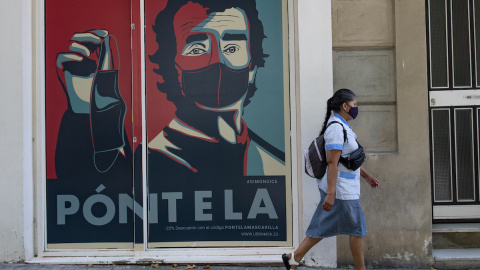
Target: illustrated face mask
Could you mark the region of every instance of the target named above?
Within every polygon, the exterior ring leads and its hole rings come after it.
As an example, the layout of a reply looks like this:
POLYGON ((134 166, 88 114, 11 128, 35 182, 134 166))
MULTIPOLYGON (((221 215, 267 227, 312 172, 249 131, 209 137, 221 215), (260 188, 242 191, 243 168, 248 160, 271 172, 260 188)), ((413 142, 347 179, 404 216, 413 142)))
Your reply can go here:
POLYGON ((239 100, 247 91, 248 84, 249 68, 240 69, 238 70, 229 68, 225 65, 220 63, 216 63, 200 69, 192 70, 182 70, 182 80, 183 92, 186 97, 190 98, 195 102, 201 105, 215 108, 228 106, 239 100))
POLYGON ((116 49, 118 57, 118 48, 116 45, 116 40, 114 36, 108 36, 102 41, 99 61, 92 85, 90 108, 90 124, 92 139, 94 150, 94 164, 97 170, 102 173, 108 171, 114 163, 119 154, 119 149, 125 146, 124 129, 124 123, 126 112, 126 104, 120 94, 119 87, 119 67, 120 59, 118 58, 114 67, 112 60, 113 55, 111 51, 112 48, 116 49), (110 40, 115 40, 115 46, 110 46, 110 40))
POLYGON ((96 73, 92 88, 90 112, 90 120, 92 139, 95 151, 94 162, 97 169, 101 172, 107 171, 113 164, 118 154, 118 149, 125 146, 124 131, 124 122, 126 111, 126 105, 119 92, 118 85, 118 70, 99 70, 96 73))

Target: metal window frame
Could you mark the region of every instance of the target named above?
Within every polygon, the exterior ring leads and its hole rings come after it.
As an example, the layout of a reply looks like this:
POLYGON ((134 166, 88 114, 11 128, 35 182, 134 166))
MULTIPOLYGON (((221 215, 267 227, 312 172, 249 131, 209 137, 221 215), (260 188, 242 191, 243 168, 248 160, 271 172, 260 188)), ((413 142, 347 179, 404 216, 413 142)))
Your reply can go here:
POLYGON ((467 3, 467 18, 468 24, 469 50, 468 50, 470 62, 469 63, 470 70, 469 71, 470 85, 456 86, 455 83, 455 61, 453 35, 454 37, 453 24, 453 20, 452 7, 453 1, 450 1, 450 39, 451 47, 452 69, 452 75, 451 73, 452 79, 452 89, 470 88, 474 87, 472 85, 472 64, 471 57, 472 59, 471 44, 471 28, 470 23, 471 25, 470 16, 470 5, 468 0, 463 0, 468 2, 467 3))
MULTIPOLYGON (((477 107, 476 110, 477 116, 476 123, 474 121, 474 124, 476 124, 476 131, 477 131, 476 138, 475 137, 477 144, 476 148, 477 152, 477 168, 476 168, 480 175, 480 172, 480 128, 480 107, 477 107)), ((479 193, 480 191, 476 189, 480 189, 480 177, 477 177, 476 181, 475 182, 477 185, 475 190, 475 194, 476 196, 478 191, 479 193)), ((480 201, 480 198, 478 198, 479 199, 480 201)))
MULTIPOLYGON (((480 44, 477 44, 477 40, 476 38, 477 34, 476 23, 476 2, 479 0, 473 0, 472 15, 473 13, 473 25, 474 35, 473 39, 474 43, 474 52, 475 70, 476 68, 475 77, 475 87, 478 88, 480 87, 480 81, 478 76, 478 72, 479 68, 477 60, 478 53, 477 46, 480 46, 480 44)), ((480 51, 480 48, 478 48, 479 49, 480 51)))
POLYGON ((472 129, 472 134, 474 130, 473 113, 473 108, 469 107, 469 108, 453 108, 454 113, 453 117, 454 125, 455 139, 454 143, 455 149, 455 174, 456 196, 456 202, 476 202, 476 185, 475 181, 476 177, 475 168, 475 150, 474 133, 471 137, 471 148, 472 168, 472 172, 473 180, 472 178, 473 186, 473 199, 459 199, 458 175, 458 160, 457 155, 458 157, 457 136, 457 111, 466 110, 470 111, 471 118, 470 122, 472 129))
POLYGON ((428 23, 429 31, 428 29, 429 35, 428 34, 429 43, 428 41, 429 51, 429 61, 428 61, 430 65, 429 71, 430 79, 429 77, 430 88, 433 89, 448 89, 450 84, 450 75, 449 77, 450 71, 449 66, 450 62, 448 48, 448 39, 449 37, 447 29, 448 29, 448 25, 447 0, 443 0, 445 4, 445 37, 446 51, 445 51, 447 63, 446 68, 447 66, 446 73, 447 81, 447 85, 445 86, 437 87, 433 87, 432 68, 431 69, 432 63, 432 55, 431 57, 432 51, 431 46, 432 42, 431 37, 431 21, 430 4, 431 0, 428 0, 428 23))
MULTIPOLYGON (((449 134, 449 154, 450 152, 449 159, 449 163, 452 164, 451 137, 452 139, 451 128, 451 113, 450 109, 446 108, 433 108, 435 109, 431 109, 431 137, 432 145, 431 143, 432 151, 432 170, 433 190, 433 194, 434 202, 438 202, 442 203, 449 202, 453 202, 454 197, 453 190, 453 171, 454 170, 450 169, 450 200, 437 200, 436 197, 436 185, 435 164, 435 159, 433 156, 435 150, 434 129, 434 118, 433 111, 447 111, 448 113, 448 122, 449 126, 448 130, 449 134)), ((450 167, 452 167, 451 164, 450 167)))

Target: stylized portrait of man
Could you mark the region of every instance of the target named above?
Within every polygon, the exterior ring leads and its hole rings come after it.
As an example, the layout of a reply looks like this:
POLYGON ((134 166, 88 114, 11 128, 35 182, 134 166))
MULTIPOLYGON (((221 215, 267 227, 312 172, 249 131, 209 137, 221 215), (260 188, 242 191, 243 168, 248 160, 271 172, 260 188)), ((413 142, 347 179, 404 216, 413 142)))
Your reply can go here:
POLYGON ((284 164, 284 154, 249 130, 242 118, 244 109, 257 90, 255 83, 257 69, 263 67, 267 56, 263 51, 262 42, 265 37, 262 24, 258 17, 255 1, 182 1, 169 1, 166 7, 156 18, 154 29, 159 47, 156 53, 150 56, 150 60, 159 65, 155 72, 161 75, 164 81, 158 84, 159 90, 167 94, 167 98, 176 105, 175 117, 165 129, 148 143, 149 150, 149 174, 160 177, 170 172, 178 177, 179 173, 191 178, 195 174, 226 176, 231 175, 266 175, 269 168, 273 171, 284 164), (165 168, 156 164, 166 164, 165 168))
MULTIPOLYGON (((168 2, 165 8, 156 16, 153 28, 159 48, 148 58, 155 65, 155 73, 161 76, 156 86, 175 106, 175 117, 157 134, 148 134, 147 180, 150 193, 162 194, 164 200, 172 204, 164 204, 159 206, 159 212, 172 213, 173 204, 181 215, 159 217, 157 224, 151 224, 149 235, 153 242, 160 241, 171 242, 217 240, 242 240, 240 233, 210 230, 172 232, 164 229, 173 224, 184 226, 198 226, 198 222, 212 228, 219 224, 237 224, 241 219, 246 224, 280 224, 281 232, 285 227, 281 217, 285 217, 285 154, 249 129, 243 118, 246 109, 257 91, 256 82, 258 70, 264 66, 267 55, 262 47, 265 37, 263 24, 260 20, 255 0, 229 1, 181 0, 168 2), (276 176, 275 185, 270 185, 271 192, 259 193, 257 187, 247 184, 250 176, 268 176, 276 176), (236 210, 230 209, 230 204, 235 205, 236 210)), ((284 91, 281 87, 276 94, 283 97, 284 91)))

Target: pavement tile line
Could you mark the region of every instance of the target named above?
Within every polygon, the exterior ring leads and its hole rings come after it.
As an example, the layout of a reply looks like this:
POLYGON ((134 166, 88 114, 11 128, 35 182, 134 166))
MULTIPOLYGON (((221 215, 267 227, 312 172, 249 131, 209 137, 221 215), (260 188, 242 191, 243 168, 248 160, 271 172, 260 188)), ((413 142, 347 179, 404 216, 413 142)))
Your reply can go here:
MULTIPOLYGON (((180 265, 177 267, 173 267, 169 265, 159 265, 157 266, 147 265, 94 265, 90 266, 86 265, 69 265, 35 264, 10 264, 0 264, 0 270, 185 270, 188 265, 180 265)), ((209 270, 286 270, 284 267, 256 267, 244 266, 246 267, 238 266, 210 266, 209 270)), ((300 266, 297 270, 354 270, 351 268, 347 269, 343 268, 320 268, 304 267, 300 266)), ((431 269, 411 268, 397 268, 393 269, 374 269, 377 270, 429 270, 431 269)), ((196 265, 196 267, 190 270, 208 270, 204 265, 196 265)))
MULTIPOLYGON (((179 265, 178 267, 174 267, 167 265, 152 266, 144 265, 94 265, 90 266, 86 265, 54 265, 50 264, 46 265, 38 264, 0 264, 0 270, 70 270, 183 270, 187 268, 187 265, 179 265)), ((228 267, 222 266, 210 266, 209 270, 285 270, 284 267, 237 267, 232 266, 228 267)), ((353 270, 351 269, 343 269, 319 268, 299 267, 298 270, 320 270, 318 269, 327 270, 353 270)), ((199 265, 194 268, 190 270, 208 270, 204 265, 199 265)), ((411 270, 416 270, 414 269, 408 269, 411 270)))

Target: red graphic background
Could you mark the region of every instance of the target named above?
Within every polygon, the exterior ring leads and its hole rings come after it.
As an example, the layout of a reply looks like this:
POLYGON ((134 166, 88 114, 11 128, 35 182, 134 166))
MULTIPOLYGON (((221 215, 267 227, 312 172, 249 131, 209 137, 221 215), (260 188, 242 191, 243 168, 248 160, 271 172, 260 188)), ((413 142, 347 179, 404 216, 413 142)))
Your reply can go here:
POLYGON ((157 14, 164 9, 167 3, 167 0, 145 0, 145 23, 146 27, 145 31, 146 81, 147 131, 147 140, 151 140, 173 119, 176 108, 174 104, 166 99, 166 94, 161 92, 157 88, 157 82, 162 82, 163 78, 152 71, 158 67, 158 65, 151 63, 147 56, 152 55, 158 50, 158 45, 156 42, 156 36, 153 30, 153 27, 157 14))
POLYGON ((46 150, 47 179, 55 179, 55 152, 59 127, 63 114, 67 109, 67 99, 56 72, 56 57, 58 53, 68 52, 69 42, 72 36, 76 33, 94 29, 107 29, 110 35, 114 35, 118 42, 121 66, 119 77, 120 93, 127 106, 127 113, 125 119, 125 125, 129 143, 132 137, 132 66, 130 44, 131 36, 131 0, 74 1, 54 0, 47 0, 45 6, 45 51, 46 57, 45 61, 46 77, 46 150))

